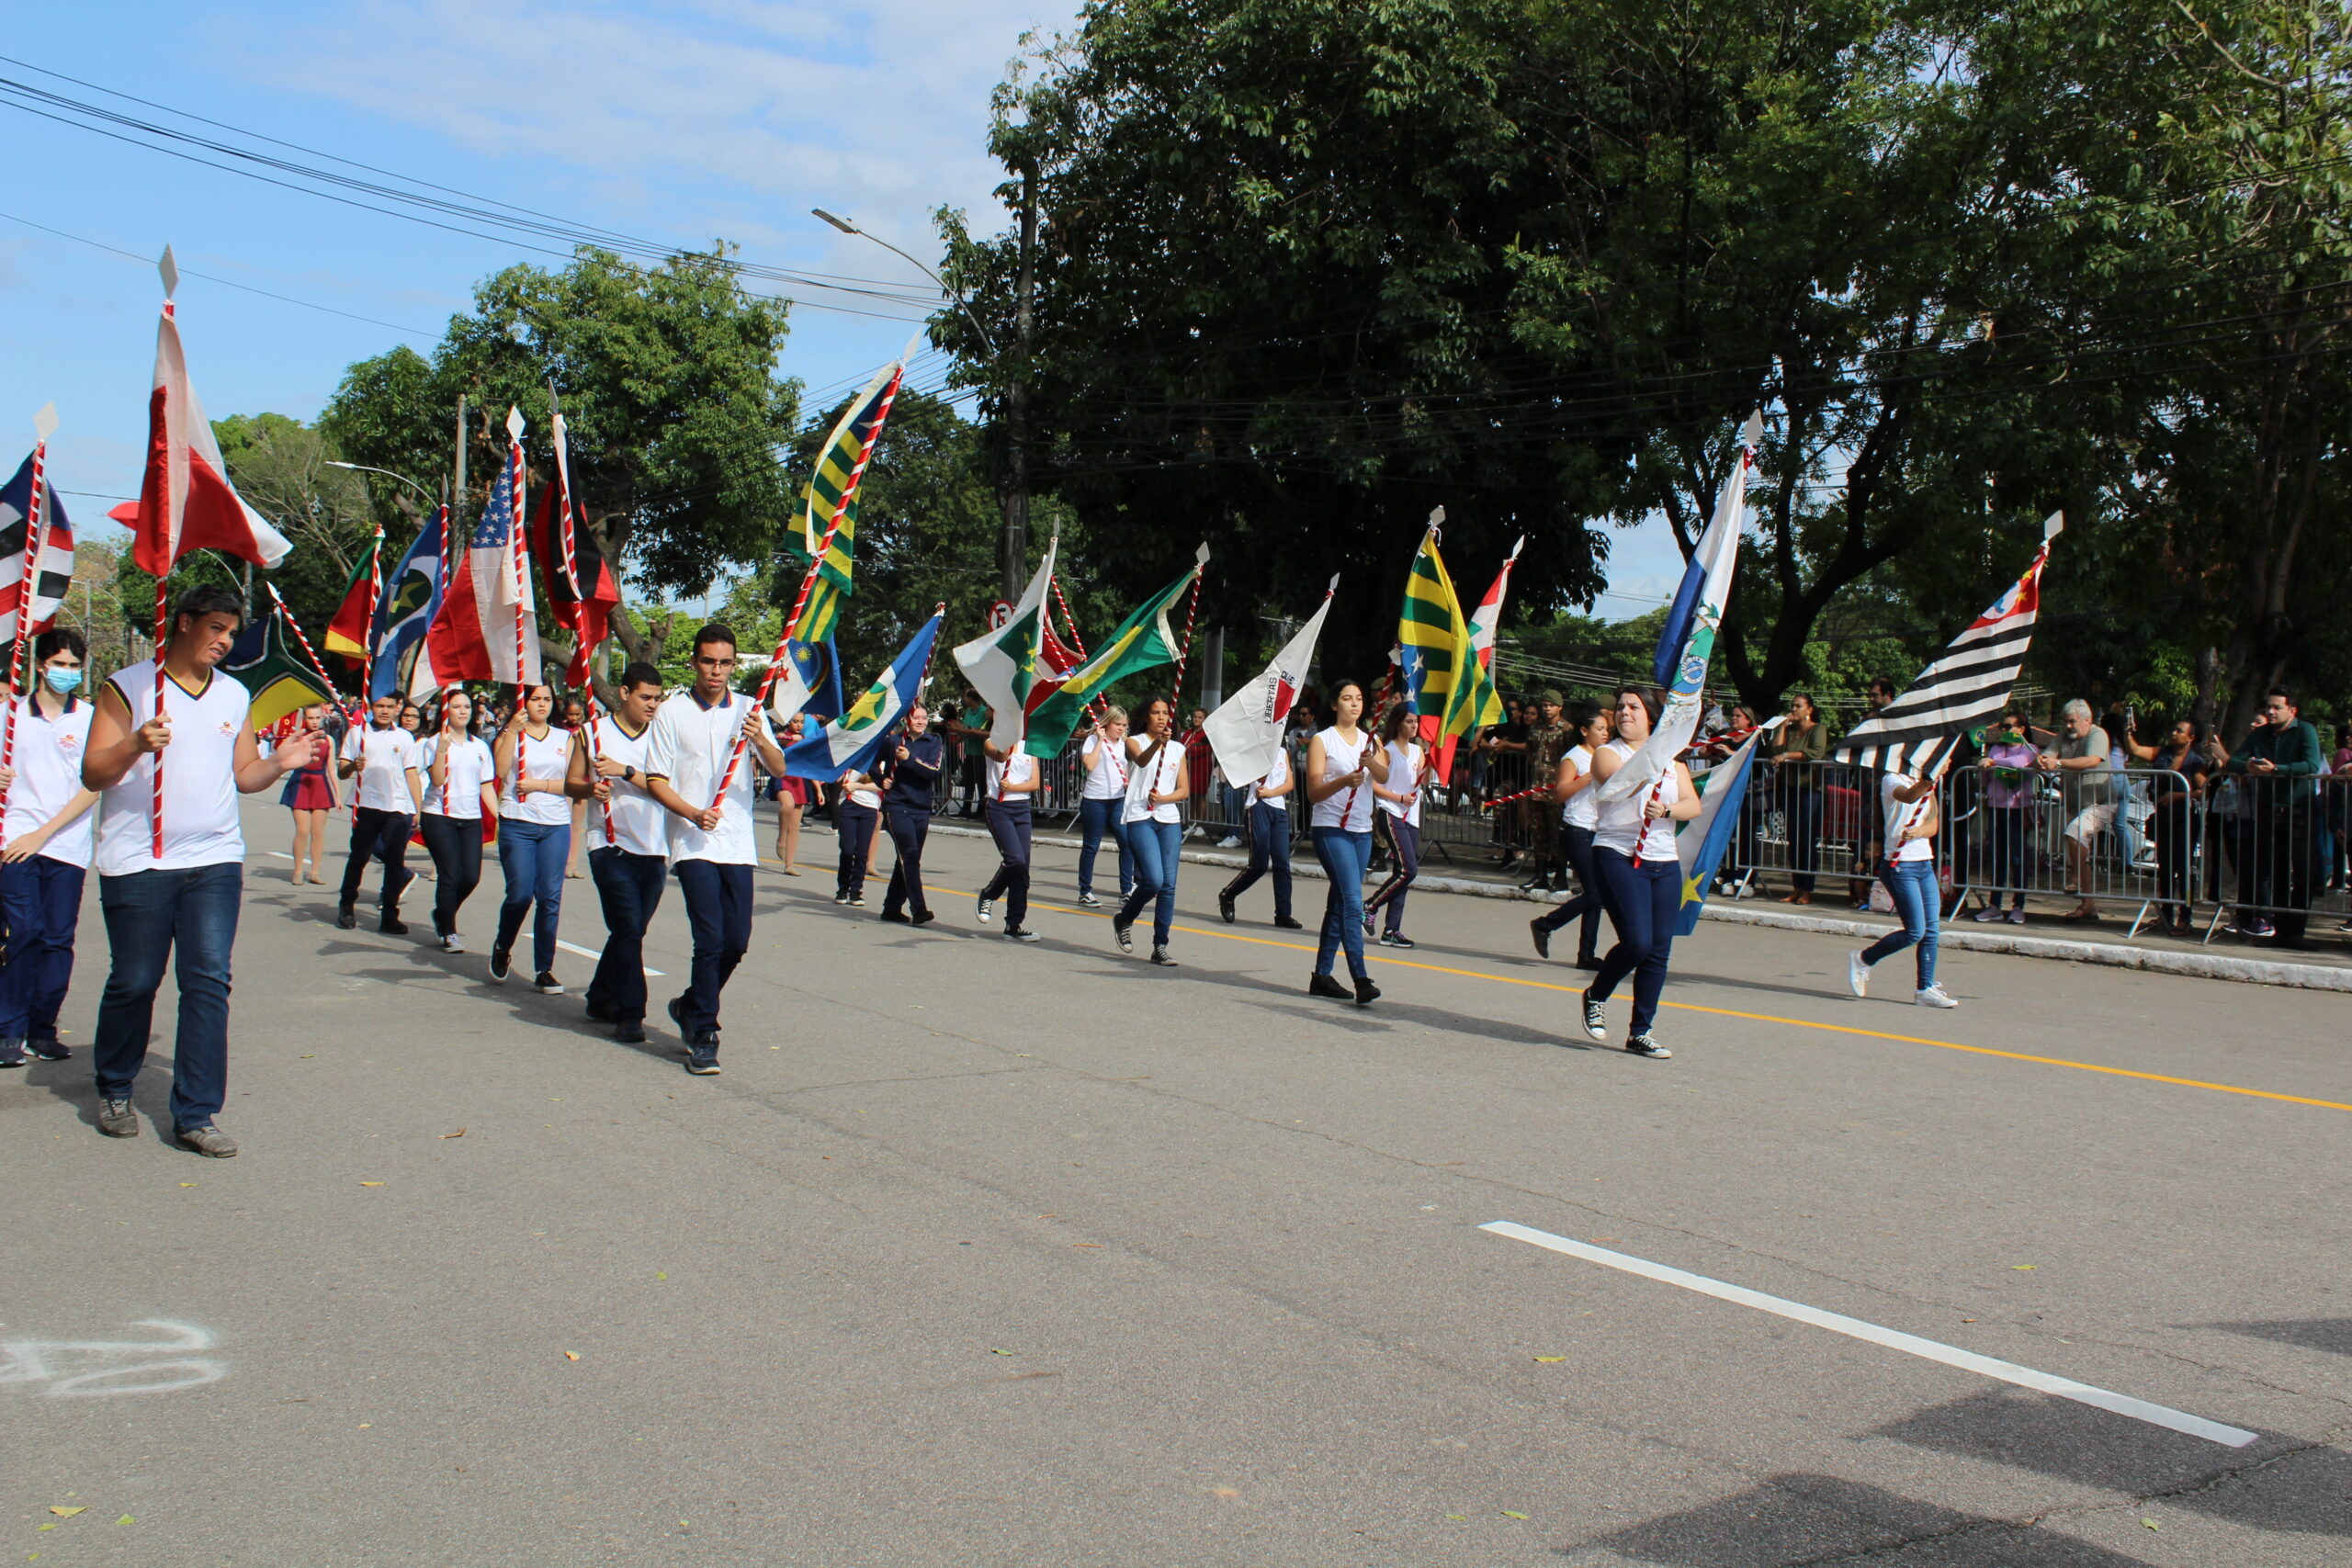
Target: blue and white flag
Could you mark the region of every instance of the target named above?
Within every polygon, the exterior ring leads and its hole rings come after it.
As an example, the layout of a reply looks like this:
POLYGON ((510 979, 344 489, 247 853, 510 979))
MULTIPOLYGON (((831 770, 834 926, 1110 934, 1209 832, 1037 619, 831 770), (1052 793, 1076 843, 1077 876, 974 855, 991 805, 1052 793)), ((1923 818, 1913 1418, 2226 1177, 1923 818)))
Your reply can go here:
POLYGON ((1735 837, 1759 740, 1785 720, 1777 718, 1755 730, 1732 756, 1697 779, 1702 803, 1698 815, 1677 828, 1676 851, 1683 874, 1676 929, 1677 935, 1689 935, 1696 927, 1720 863, 1735 837))
POLYGON ((892 662, 845 713, 786 750, 787 775, 831 783, 846 771, 871 772, 880 749, 917 699, 945 612, 943 605, 920 629, 892 662))
POLYGON ((401 693, 400 666, 411 649, 420 646, 440 605, 443 584, 443 540, 447 507, 442 507, 426 519, 419 533, 401 558, 378 605, 371 633, 375 652, 368 700, 401 693))

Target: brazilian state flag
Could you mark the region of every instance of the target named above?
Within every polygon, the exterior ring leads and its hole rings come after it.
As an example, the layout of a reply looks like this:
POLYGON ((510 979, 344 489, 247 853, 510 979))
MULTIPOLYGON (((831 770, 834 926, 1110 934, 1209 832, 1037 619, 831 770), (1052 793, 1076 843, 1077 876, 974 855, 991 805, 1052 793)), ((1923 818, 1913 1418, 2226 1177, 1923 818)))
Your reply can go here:
POLYGON ((288 714, 315 704, 334 705, 335 701, 323 676, 290 642, 280 616, 265 611, 246 625, 219 667, 249 690, 251 708, 249 722, 255 730, 265 729, 288 714))

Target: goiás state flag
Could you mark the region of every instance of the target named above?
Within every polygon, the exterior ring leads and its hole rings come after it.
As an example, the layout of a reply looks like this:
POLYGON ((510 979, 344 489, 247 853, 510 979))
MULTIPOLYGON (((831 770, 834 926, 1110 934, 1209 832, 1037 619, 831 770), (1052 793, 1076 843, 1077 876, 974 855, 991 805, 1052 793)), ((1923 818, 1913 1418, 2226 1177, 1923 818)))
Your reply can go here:
POLYGON ((1281 753, 1286 721, 1303 689, 1339 580, 1335 575, 1323 601, 1306 623, 1286 642, 1261 674, 1239 688, 1204 721, 1203 731, 1228 783, 1245 787, 1264 778, 1281 753))
MULTIPOLYGON (((12 479, 0 489, 0 644, 13 640, 19 635, 17 616, 24 593, 34 461, 29 455, 12 479)), ((44 476, 41 507, 41 555, 35 579, 28 633, 38 633, 50 627, 72 582, 75 547, 71 526, 55 490, 44 476)))
POLYGON ((839 716, 786 750, 788 776, 831 782, 847 771, 870 773, 885 741, 895 733, 906 713, 921 696, 920 688, 945 614, 942 604, 864 694, 839 716))

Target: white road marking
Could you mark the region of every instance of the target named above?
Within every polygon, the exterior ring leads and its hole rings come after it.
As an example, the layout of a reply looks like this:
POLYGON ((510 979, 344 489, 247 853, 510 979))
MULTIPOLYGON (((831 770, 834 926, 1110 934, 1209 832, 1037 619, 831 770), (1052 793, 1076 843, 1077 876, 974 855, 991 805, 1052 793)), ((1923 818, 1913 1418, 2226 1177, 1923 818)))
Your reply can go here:
MULTIPOLYGON (((556 944, 560 949, 582 956, 593 959, 602 959, 602 951, 588 949, 559 938, 556 944)), ((649 977, 663 977, 663 972, 645 966, 642 973, 649 977)))
POLYGON ((2232 1448, 2242 1448, 2255 1441, 2258 1434, 2106 1390, 1637 1258, 1506 1221, 1494 1221, 1479 1227, 1486 1231, 1806 1324, 2001 1381, 2101 1408, 2232 1448))
POLYGON ((273 857, 291 861, 294 856, 285 852, 266 852, 273 857))

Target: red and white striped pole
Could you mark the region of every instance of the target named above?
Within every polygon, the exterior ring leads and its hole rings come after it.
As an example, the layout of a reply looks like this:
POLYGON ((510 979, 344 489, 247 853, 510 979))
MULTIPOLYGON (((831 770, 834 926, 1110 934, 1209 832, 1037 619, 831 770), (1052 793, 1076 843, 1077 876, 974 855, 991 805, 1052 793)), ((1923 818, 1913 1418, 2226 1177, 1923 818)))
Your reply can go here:
MULTIPOLYGON (((30 462, 30 488, 26 518, 27 538, 25 562, 17 597, 16 642, 12 653, 5 736, 0 736, 0 769, 13 768, 13 745, 17 702, 25 685, 27 667, 33 633, 33 609, 39 588, 41 557, 45 552, 47 522, 45 463, 46 443, 58 423, 53 403, 45 405, 34 419, 37 438, 30 462)), ((0 784, 0 807, 5 807, 8 789, 0 784)))
POLYGON ((374 625, 381 602, 381 548, 384 536, 382 526, 379 523, 375 530, 371 543, 370 583, 368 604, 364 632, 361 695, 363 702, 373 702, 372 671, 377 651, 374 625))
POLYGON ((506 523, 514 568, 514 653, 518 710, 526 704, 529 688, 537 683, 531 677, 536 672, 526 670, 526 617, 534 610, 529 581, 529 547, 525 530, 525 503, 521 442, 525 423, 518 409, 511 405, 506 423, 511 444, 506 458, 510 512, 506 523))

